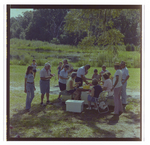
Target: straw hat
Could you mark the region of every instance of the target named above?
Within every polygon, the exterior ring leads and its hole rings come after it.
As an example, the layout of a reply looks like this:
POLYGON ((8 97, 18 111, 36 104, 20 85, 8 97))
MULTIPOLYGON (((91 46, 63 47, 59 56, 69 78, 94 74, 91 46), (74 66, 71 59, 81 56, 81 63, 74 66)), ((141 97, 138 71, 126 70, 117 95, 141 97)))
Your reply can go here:
POLYGON ((121 63, 117 62, 113 65, 116 66, 120 66, 120 64, 121 63))

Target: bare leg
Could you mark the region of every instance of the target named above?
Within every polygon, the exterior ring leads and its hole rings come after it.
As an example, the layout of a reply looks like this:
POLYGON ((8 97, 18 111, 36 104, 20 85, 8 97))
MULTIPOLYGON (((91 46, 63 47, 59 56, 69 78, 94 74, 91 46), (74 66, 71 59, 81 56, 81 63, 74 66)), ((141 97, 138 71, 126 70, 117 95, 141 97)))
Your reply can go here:
POLYGON ((41 103, 43 103, 44 94, 41 94, 41 103))
POLYGON ((61 94, 61 93, 60 91, 58 98, 60 98, 61 94))
POLYGON ((49 100, 49 93, 46 93, 47 99, 48 102, 49 100))
POLYGON ((88 106, 91 107, 91 103, 92 102, 88 101, 88 106))
POLYGON ((34 77, 35 79, 36 72, 34 72, 34 77))

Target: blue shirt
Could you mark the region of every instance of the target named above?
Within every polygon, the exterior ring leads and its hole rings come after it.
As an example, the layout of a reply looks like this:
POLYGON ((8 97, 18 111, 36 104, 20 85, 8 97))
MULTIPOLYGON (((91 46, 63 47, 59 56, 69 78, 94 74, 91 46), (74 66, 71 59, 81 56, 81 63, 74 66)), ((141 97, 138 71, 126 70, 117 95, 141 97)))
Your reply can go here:
POLYGON ((93 87, 94 89, 94 97, 98 98, 100 93, 102 92, 102 89, 100 85, 97 85, 93 87))
MULTIPOLYGON (((58 75, 64 78, 67 78, 68 76, 68 71, 64 72, 66 71, 63 69, 60 71, 60 75, 58 75)), ((67 79, 61 79, 59 76, 59 82, 65 84, 67 83, 67 79)))
POLYGON ((33 83, 34 82, 34 78, 33 74, 29 73, 31 74, 25 75, 25 78, 27 78, 27 82, 33 83))
POLYGON ((125 80, 127 76, 129 76, 128 70, 126 66, 125 68, 122 69, 122 80, 125 80))

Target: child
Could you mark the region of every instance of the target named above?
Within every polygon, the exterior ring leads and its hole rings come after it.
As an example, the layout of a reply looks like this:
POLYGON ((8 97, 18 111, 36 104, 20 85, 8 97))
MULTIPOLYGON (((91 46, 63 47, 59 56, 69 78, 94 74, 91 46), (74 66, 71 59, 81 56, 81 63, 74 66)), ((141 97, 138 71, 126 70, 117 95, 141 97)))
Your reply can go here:
POLYGON ((33 59, 33 63, 31 65, 33 68, 34 77, 35 79, 36 71, 37 64, 35 59, 33 59))
POLYGON ((110 71, 106 70, 106 66, 104 64, 102 67, 102 71, 100 73, 100 80, 102 83, 103 85, 105 80, 105 78, 104 80, 103 73, 108 72, 110 71), (102 81, 101 79, 102 77, 102 81))
POLYGON ((31 107, 31 103, 34 97, 34 90, 36 90, 34 84, 34 78, 33 74, 32 70, 33 72, 33 67, 32 66, 28 66, 25 77, 25 87, 24 92, 27 93, 26 104, 26 109, 29 113, 31 107))
POLYGON ((58 73, 58 78, 59 80, 59 75, 62 68, 62 62, 59 62, 59 66, 57 67, 58 73))
POLYGON ((98 70, 96 69, 94 69, 94 73, 92 77, 93 80, 94 78, 98 80, 99 83, 99 80, 100 76, 98 74, 98 70))
POLYGON ((92 81, 92 83, 94 86, 91 90, 90 96, 89 94, 87 99, 88 101, 88 108, 86 109, 91 110, 91 102, 94 102, 95 107, 93 109, 97 110, 97 105, 96 107, 95 99, 99 97, 100 93, 102 92, 102 88, 98 83, 97 79, 94 78, 92 81))

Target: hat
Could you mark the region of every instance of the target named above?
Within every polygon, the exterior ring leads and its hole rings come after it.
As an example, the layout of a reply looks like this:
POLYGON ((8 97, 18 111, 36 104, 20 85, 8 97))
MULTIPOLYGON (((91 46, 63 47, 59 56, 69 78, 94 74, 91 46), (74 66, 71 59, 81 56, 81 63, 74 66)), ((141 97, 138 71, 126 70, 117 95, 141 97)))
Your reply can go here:
POLYGON ((116 66, 120 66, 119 62, 117 62, 113 65, 116 66))
POLYGON ((102 65, 102 69, 103 67, 107 68, 106 67, 105 65, 102 65))
POLYGON ((50 66, 50 63, 46 62, 48 63, 45 63, 45 66, 50 66))
POLYGON ((125 65, 125 62, 123 61, 121 61, 121 65, 125 65))

